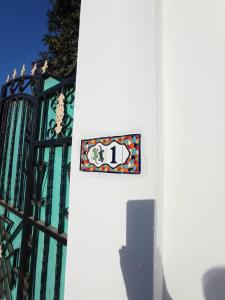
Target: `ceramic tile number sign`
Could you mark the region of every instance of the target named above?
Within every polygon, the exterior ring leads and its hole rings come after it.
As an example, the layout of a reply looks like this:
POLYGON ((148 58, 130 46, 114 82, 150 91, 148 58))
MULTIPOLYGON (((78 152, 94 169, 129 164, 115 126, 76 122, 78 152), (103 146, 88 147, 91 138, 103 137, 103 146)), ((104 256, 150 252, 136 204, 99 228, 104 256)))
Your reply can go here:
POLYGON ((97 138, 84 140, 81 141, 81 152, 80 169, 81 171, 92 172, 121 173, 124 174, 140 174, 141 170, 141 158, 140 154, 141 138, 140 134, 133 134, 129 135, 97 138))

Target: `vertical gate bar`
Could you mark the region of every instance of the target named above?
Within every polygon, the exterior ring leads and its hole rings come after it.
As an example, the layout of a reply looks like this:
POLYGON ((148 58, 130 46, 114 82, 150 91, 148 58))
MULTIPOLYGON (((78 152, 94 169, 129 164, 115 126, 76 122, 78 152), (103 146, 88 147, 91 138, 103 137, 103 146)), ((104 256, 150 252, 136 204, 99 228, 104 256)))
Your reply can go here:
MULTIPOLYGON (((37 117, 39 122, 37 122, 36 133, 37 138, 39 138, 39 133, 41 139, 44 139, 45 133, 47 115, 48 115, 48 101, 44 96, 43 110, 42 115, 42 119, 41 116, 41 102, 39 102, 38 109, 38 115, 37 117), (41 123, 40 122, 41 119, 41 123)), ((35 277, 36 271, 37 255, 38 245, 38 241, 39 233, 37 228, 35 226, 33 233, 33 238, 35 241, 35 246, 32 252, 31 266, 30 271, 31 269, 31 276, 30 280, 32 283, 32 290, 29 291, 30 296, 31 294, 31 299, 35 298, 34 297, 35 277)), ((41 193, 40 180, 41 180, 40 175, 41 177, 40 172, 38 172, 37 181, 37 185, 36 183, 37 188, 35 198, 36 196, 36 200, 40 200, 41 193)), ((40 218, 40 209, 36 204, 35 206, 34 219, 37 220, 40 218)), ((41 148, 39 150, 39 154, 38 161, 36 162, 40 162, 44 160, 44 153, 45 149, 41 148)), ((44 241, 45 252, 46 252, 48 247, 49 247, 49 241, 46 240, 46 235, 44 241)), ((46 263, 45 261, 44 264, 46 263)))
MULTIPOLYGON (((36 271, 37 257, 38 251, 39 237, 39 233, 38 229, 34 226, 33 233, 33 240, 36 244, 33 244, 31 255, 30 272, 30 282, 29 295, 29 299, 34 299, 35 295, 35 287, 36 271)), ((35 137, 39 140, 39 135, 42 129, 42 124, 40 123, 42 111, 41 109, 42 105, 42 103, 38 98, 37 116, 37 120, 35 137)), ((38 172, 38 177, 37 179, 33 179, 37 181, 36 183, 33 187, 33 200, 39 200, 40 196, 41 196, 40 189, 41 189, 40 184, 40 172, 38 172)), ((38 162, 43 161, 44 159, 44 150, 40 148, 36 155, 37 159, 37 166, 36 166, 38 169, 38 162)), ((35 204, 34 211, 34 218, 35 220, 39 219, 39 209, 36 202, 33 203, 35 204)), ((33 176, 36 176, 35 171, 33 176)))
MULTIPOLYGON (((38 159, 37 160, 37 172, 36 187, 35 185, 36 190, 34 192, 34 196, 36 199, 36 201, 39 201, 41 197, 41 188, 42 190, 41 181, 41 172, 38 170, 39 166, 38 164, 44 161, 44 157, 45 149, 41 148, 40 148, 38 153, 37 154, 38 159)), ((42 105, 40 101, 38 104, 37 124, 36 131, 36 136, 38 140, 39 138, 39 134, 43 135, 44 127, 46 126, 44 122, 43 124, 43 117, 45 120, 45 116, 47 113, 47 101, 44 101, 43 106, 42 120, 42 124, 40 124, 41 118, 41 107, 42 105)), ((40 208, 38 207, 36 202, 35 201, 34 215, 34 219, 37 220, 40 218, 40 208)), ((44 100, 46 100, 45 97, 44 100)))
POLYGON ((51 146, 50 150, 49 159, 49 163, 48 180, 47 189, 46 202, 45 221, 45 225, 47 226, 51 225, 51 221, 52 203, 52 196, 53 188, 54 170, 54 165, 55 151, 55 147, 53 146, 51 146))
POLYGON ((3 85, 1 88, 1 98, 2 98, 6 97, 7 93, 7 88, 3 85))
POLYGON ((11 296, 8 279, 6 267, 5 263, 5 259, 3 258, 1 262, 2 270, 3 270, 4 282, 4 287, 5 285, 4 291, 4 295, 6 300, 11 300, 11 296))
MULTIPOLYGON (((51 146, 50 150, 49 159, 48 179, 47 190, 46 201, 45 222, 45 226, 49 226, 51 223, 52 200, 53 189, 54 169, 54 164, 55 150, 54 146, 51 146)), ((40 300, 45 300, 46 298, 46 288, 48 272, 48 265, 49 249, 50 239, 49 235, 45 234, 44 240, 44 244, 43 257, 42 264, 41 283, 40 296, 40 300)))
MULTIPOLYGON (((3 125, 2 129, 3 129, 5 124, 7 120, 7 114, 9 106, 9 102, 11 102, 9 100, 7 101, 2 102, 4 101, 0 101, 5 104, 1 104, 6 108, 5 111, 6 112, 3 112, 2 120, 3 124, 3 125)), ((2 134, 4 133, 2 130, 2 134)))
POLYGON ((11 104, 9 100, 4 102, 4 110, 3 117, 1 125, 1 139, 0 141, 1 147, 0 151, 1 157, 2 158, 0 162, 0 179, 1 183, 0 190, 0 198, 2 198, 4 197, 3 192, 4 194, 4 186, 3 186, 5 179, 5 172, 6 164, 7 152, 8 144, 9 126, 10 123, 8 122, 7 121, 8 118, 11 118, 11 104))
POLYGON ((25 98, 23 102, 21 102, 22 107, 21 118, 20 131, 19 140, 19 144, 18 155, 16 170, 15 188, 14 191, 14 200, 13 205, 14 207, 18 207, 19 190, 20 191, 21 191, 20 187, 21 177, 21 172, 22 160, 24 144, 24 132, 25 128, 26 112, 26 107, 25 102, 26 104, 25 100, 26 102, 25 98))
POLYGON ((18 204, 18 209, 19 211, 23 210, 23 201, 25 196, 26 178, 27 172, 25 168, 26 160, 29 154, 29 142, 26 135, 29 125, 29 121, 31 110, 31 106, 27 100, 24 104, 26 108, 25 113, 26 111, 25 117, 26 121, 25 123, 24 134, 23 147, 24 147, 22 160, 21 171, 20 191, 19 195, 18 204))
POLYGON ((56 260, 55 277, 54 295, 54 300, 59 300, 60 296, 60 291, 61 279, 62 263, 62 259, 63 245, 61 243, 57 242, 56 260))
POLYGON ((12 133, 11 144, 9 161, 8 176, 7 186, 6 199, 5 199, 7 203, 10 202, 11 192, 11 185, 12 175, 12 171, 14 156, 14 151, 15 139, 16 135, 17 123, 19 107, 19 101, 17 98, 15 106, 14 118, 12 126, 12 133))
MULTIPOLYGON (((30 278, 30 282, 32 282, 32 289, 29 290, 30 299, 34 299, 35 293, 35 289, 36 269, 37 259, 39 240, 39 230, 34 225, 33 234, 33 240, 35 243, 32 248, 31 260, 30 269, 30 273, 31 277, 30 278)), ((32 192, 35 193, 35 201, 34 220, 38 220, 40 217, 40 210, 37 206, 37 200, 40 200, 41 194, 41 187, 40 185, 41 181, 39 172, 38 171, 37 178, 36 189, 38 189, 32 192)), ((39 149, 38 158, 38 162, 43 161, 44 157, 44 149, 40 148, 42 149, 39 149)))
MULTIPOLYGON (((30 272, 30 277, 31 287, 32 287, 29 291, 29 295, 30 299, 34 299, 35 293, 35 284, 37 256, 38 252, 39 236, 39 230, 35 227, 34 226, 33 233, 33 241, 35 241, 35 246, 33 245, 31 257, 30 272)), ((33 190, 33 192, 36 202, 35 200, 34 215, 34 220, 38 220, 40 217, 40 209, 37 205, 37 201, 39 201, 41 196, 41 175, 38 169, 39 166, 38 163, 43 161, 44 159, 44 152, 45 150, 41 148, 37 154, 36 153, 37 161, 36 159, 37 165, 37 179, 33 179, 36 180, 36 185, 32 188, 37 190, 33 190)), ((43 130, 42 125, 43 127, 43 123, 39 125, 37 121, 36 132, 36 137, 39 138, 39 132, 43 130)), ((38 110, 37 116, 37 120, 41 121, 40 120, 40 114, 41 108, 40 110, 41 101, 40 103, 39 101, 37 110, 38 110)), ((44 108, 46 106, 45 102, 44 104, 44 108)), ((42 118, 43 120, 43 115, 42 118)))
POLYGON ((38 247, 39 242, 38 244, 39 234, 38 230, 35 226, 33 229, 33 239, 31 255, 30 270, 30 284, 28 296, 29 298, 27 299, 34 299, 35 295, 35 288, 36 270, 37 259, 38 247))
POLYGON ((1 127, 2 114, 3 104, 3 99, 4 98, 0 97, 0 129, 1 127))
MULTIPOLYGON (((35 242, 35 248, 33 245, 32 253, 30 269, 30 281, 31 283, 29 291, 29 299, 34 299, 35 295, 35 284, 36 270, 37 256, 38 250, 39 230, 35 227, 34 226, 33 233, 33 239, 35 242)), ((36 135, 36 136, 39 140, 39 134, 43 137, 46 124, 45 125, 44 120, 46 120, 48 111, 48 104, 46 99, 44 97, 44 100, 42 118, 41 117, 41 101, 38 101, 37 114, 36 135), (42 120, 41 122, 40 124, 40 120, 42 120)), ((39 171, 37 175, 36 191, 32 192, 37 194, 35 196, 36 200, 40 200, 41 193, 40 176, 41 176, 39 171)), ((44 153, 45 149, 44 148, 40 148, 38 153, 37 156, 37 166, 38 168, 38 163, 43 161, 44 159, 44 153)), ((34 219, 37 220, 40 218, 40 208, 36 205, 36 201, 35 203, 34 214, 34 219)))
POLYGON ((8 106, 9 101, 5 101, 2 99, 0 100, 1 110, 0 112, 1 114, 0 124, 1 132, 0 131, 1 135, 4 135, 4 128, 5 122, 7 119, 8 106))
POLYGON ((47 99, 44 95, 44 101, 43 114, 41 128, 40 128, 41 130, 40 134, 41 138, 39 139, 44 140, 46 137, 47 126, 48 112, 49 106, 49 102, 48 97, 47 99))
POLYGON ((50 236, 46 234, 45 233, 44 240, 44 246, 43 255, 42 264, 41 281, 40 296, 40 300, 46 300, 46 287, 47 283, 48 267, 48 260, 49 252, 50 240, 50 236))
POLYGON ((12 115, 12 102, 8 101, 9 108, 7 121, 5 127, 6 125, 5 137, 4 141, 4 145, 2 159, 1 179, 0 196, 1 198, 5 198, 4 197, 3 193, 5 192, 5 190, 4 184, 5 178, 6 165, 8 150, 9 139, 10 129, 10 123, 12 115))
MULTIPOLYGON (((5 258, 3 257, 1 260, 1 268, 0 268, 2 272, 1 273, 1 281, 3 288, 3 299, 10 300, 11 300, 11 298, 9 292, 10 291, 9 286, 8 278, 7 273, 5 262, 5 258)), ((5 236, 6 231, 5 230, 4 222, 1 220, 0 224, 1 236, 5 236)), ((2 244, 2 239, 1 242, 2 244)))
MULTIPOLYGON (((18 280, 17 299, 24 299, 24 278, 25 274, 29 271, 30 251, 28 247, 28 240, 31 233, 32 229, 29 223, 28 217, 32 211, 31 203, 32 191, 32 182, 33 164, 34 158, 35 152, 34 154, 35 149, 34 145, 37 120, 38 104, 38 99, 37 95, 39 91, 39 81, 37 84, 37 93, 33 96, 31 101, 32 105, 30 134, 29 145, 29 154, 27 166, 27 176, 26 193, 25 198, 26 200, 24 206, 24 212, 23 227, 21 247, 20 262, 20 271, 21 275, 18 280)), ((29 291, 27 291, 28 295, 32 288, 32 284, 29 280, 29 291)))
POLYGON ((4 297, 4 290, 3 277, 4 277, 1 267, 0 269, 0 276, 1 280, 0 285, 0 299, 4 297))
MULTIPOLYGON (((5 129, 5 128, 7 117, 9 102, 9 101, 7 102, 2 100, 0 101, 1 105, 1 109, 0 126, 0 159, 2 156, 2 154, 4 145, 5 129)), ((0 171, 1 169, 2 160, 1 158, 0 161, 0 171)))
MULTIPOLYGON (((65 217, 65 211, 66 191, 67 170, 68 150, 68 146, 64 144, 63 143, 62 150, 62 161, 61 174, 60 195, 59 212, 58 233, 63 233, 64 229, 65 217)), ((62 256, 63 246, 61 243, 57 242, 56 261, 55 277, 54 296, 54 300, 58 300, 60 296, 61 273, 62 269, 62 256)))
POLYGON ((59 215, 58 230, 59 234, 63 233, 64 231, 65 215, 65 211, 66 193, 66 189, 67 171, 68 151, 68 146, 65 144, 63 144, 62 149, 62 159, 61 176, 60 195, 59 211, 59 215))
POLYGON ((35 134, 36 140, 39 140, 40 136, 40 132, 42 127, 41 121, 42 115, 42 105, 45 105, 41 103, 43 102, 43 99, 42 98, 38 98, 38 104, 37 119, 37 123, 36 130, 35 134))
MULTIPOLYGON (((33 194, 35 199, 34 215, 34 219, 35 221, 40 219, 40 210, 41 208, 37 205, 37 201, 40 201, 41 195, 41 176, 40 172, 41 173, 38 169, 39 167, 38 162, 44 161, 43 160, 44 155, 44 151, 43 149, 39 149, 39 158, 37 164, 37 175, 36 184, 34 184, 33 189, 33 194), (36 187, 36 191, 35 189, 36 187)), ((33 176, 35 176, 35 172, 32 173, 34 173, 33 176)), ((35 177, 34 180, 35 182, 35 177)))

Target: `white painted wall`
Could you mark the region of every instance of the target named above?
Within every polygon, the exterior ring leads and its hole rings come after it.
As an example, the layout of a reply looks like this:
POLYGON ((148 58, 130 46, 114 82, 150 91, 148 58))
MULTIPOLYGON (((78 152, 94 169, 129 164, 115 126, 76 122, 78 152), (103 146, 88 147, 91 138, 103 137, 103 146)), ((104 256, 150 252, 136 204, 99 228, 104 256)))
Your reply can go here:
POLYGON ((213 300, 224 299, 224 269, 219 272, 215 271, 211 276, 218 276, 217 281, 218 287, 211 288, 212 295, 203 296, 202 280, 205 272, 216 267, 225 267, 225 241, 224 237, 225 217, 225 93, 225 2, 221 0, 166 0, 163 7, 164 23, 164 46, 163 53, 164 75, 164 90, 165 168, 164 172, 165 180, 164 241, 164 247, 163 258, 167 285, 173 300, 213 300))
POLYGON ((127 299, 125 286, 120 266, 119 249, 126 244, 126 205, 128 200, 149 199, 154 199, 156 194, 156 172, 155 168, 156 158, 156 144, 155 99, 156 95, 155 70, 155 0, 91 0, 82 2, 78 63, 75 118, 75 123, 73 140, 69 232, 65 300, 122 300, 127 299), (124 175, 88 173, 79 172, 80 140, 86 138, 125 134, 142 133, 142 175, 124 175))
POLYGON ((161 300, 160 257, 162 255, 166 284, 172 300, 222 300, 224 295, 224 264, 225 242, 223 237, 225 200, 225 131, 225 2, 221 0, 169 0, 163 1, 161 18, 160 0, 155 7, 154 0, 114 0, 84 0, 82 5, 75 116, 76 124, 74 129, 71 183, 69 237, 65 299, 94 300, 120 300, 127 299, 126 292, 119 261, 119 249, 126 244, 126 205, 128 200, 156 198, 157 210, 155 252, 155 300, 161 300), (130 176, 80 173, 79 168, 79 148, 81 139, 102 136, 132 133, 137 132, 142 134, 142 176, 130 176), (203 296, 203 279, 205 272, 214 269, 207 278, 218 278, 219 286, 206 285, 207 292, 203 296), (162 249, 162 225, 164 246, 162 249), (161 34, 161 25, 163 30, 163 38, 161 34))

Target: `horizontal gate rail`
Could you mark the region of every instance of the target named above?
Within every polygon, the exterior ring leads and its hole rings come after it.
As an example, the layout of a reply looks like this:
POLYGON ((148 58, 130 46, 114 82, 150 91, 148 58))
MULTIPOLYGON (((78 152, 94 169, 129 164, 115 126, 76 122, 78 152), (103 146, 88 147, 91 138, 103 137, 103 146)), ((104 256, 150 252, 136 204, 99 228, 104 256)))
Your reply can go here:
POLYGON ((12 95, 16 93, 21 93, 26 90, 29 86, 33 86, 35 82, 33 76, 29 75, 25 75, 23 76, 22 76, 12 79, 2 86, 1 93, 2 96, 5 97, 9 95, 12 95))
POLYGON ((57 94, 56 93, 56 91, 60 91, 63 89, 61 88, 67 87, 72 85, 75 86, 75 77, 73 76, 61 82, 46 90, 38 94, 39 98, 41 98, 45 96, 49 96, 57 94))
MULTIPOLYGON (((45 226, 45 222, 40 220, 34 220, 34 218, 32 217, 28 217, 27 219, 31 225, 35 225, 43 232, 47 234, 63 244, 63 245, 67 245, 67 234, 65 233, 59 233, 57 229, 50 225, 51 226, 45 226)), ((26 218, 25 217, 24 213, 25 212, 16 210, 13 206, 7 203, 3 200, 0 200, 0 205, 5 208, 9 211, 11 212, 22 219, 26 218)))
POLYGON ((8 100, 11 99, 9 100, 16 101, 22 99, 33 100, 33 97, 31 95, 24 93, 19 93, 21 94, 11 95, 10 95, 6 97, 0 99, 0 101, 4 102, 3 103, 8 100))
POLYGON ((13 213, 17 216, 21 218, 25 217, 24 216, 24 215, 23 211, 20 211, 14 208, 13 205, 12 205, 8 203, 4 200, 0 200, 0 205, 5 208, 9 211, 13 213))
POLYGON ((33 79, 33 76, 29 75, 25 75, 23 76, 19 76, 14 79, 9 80, 3 87, 4 88, 6 88, 10 86, 14 83, 16 82, 20 82, 24 80, 28 80, 33 79))
POLYGON ((63 144, 68 145, 72 145, 72 137, 63 137, 65 138, 60 138, 53 140, 50 139, 48 140, 35 141, 34 144, 35 147, 44 147, 57 146, 55 147, 59 146, 62 146, 63 144))
POLYGON ((52 237, 59 242, 60 242, 64 245, 67 245, 67 234, 65 233, 58 233, 57 229, 50 225, 51 226, 45 226, 45 222, 40 220, 36 220, 36 222, 33 217, 28 217, 28 222, 29 220, 30 224, 34 225, 43 232, 47 234, 52 237))

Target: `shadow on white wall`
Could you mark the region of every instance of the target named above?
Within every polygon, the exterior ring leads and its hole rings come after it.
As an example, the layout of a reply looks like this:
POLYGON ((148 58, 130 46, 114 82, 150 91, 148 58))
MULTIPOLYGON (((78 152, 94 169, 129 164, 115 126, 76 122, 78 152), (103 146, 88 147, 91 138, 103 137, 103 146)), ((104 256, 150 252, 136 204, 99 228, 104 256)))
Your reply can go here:
POLYGON ((224 300, 225 298, 225 267, 216 267, 211 269, 205 273, 202 280, 203 286, 203 292, 206 300, 224 300))
POLYGON ((119 251, 121 268, 126 288, 127 296, 128 300, 153 300, 153 265, 154 243, 154 200, 132 200, 127 202, 126 244, 119 251))
MULTIPOLYGON (((127 202, 126 242, 126 246, 123 246, 119 251, 120 259, 120 263, 124 280, 126 287, 127 296, 128 300, 153 300, 153 296, 154 252, 154 243, 155 221, 154 223, 155 215, 155 200, 132 200, 127 202)), ((163 277, 163 287, 162 300, 173 300, 168 291, 167 288, 164 276, 163 277)), ((160 269, 160 273, 163 274, 163 270, 160 251, 157 249, 157 255, 159 260, 158 267, 160 269)))

